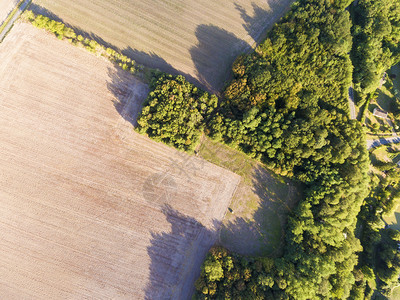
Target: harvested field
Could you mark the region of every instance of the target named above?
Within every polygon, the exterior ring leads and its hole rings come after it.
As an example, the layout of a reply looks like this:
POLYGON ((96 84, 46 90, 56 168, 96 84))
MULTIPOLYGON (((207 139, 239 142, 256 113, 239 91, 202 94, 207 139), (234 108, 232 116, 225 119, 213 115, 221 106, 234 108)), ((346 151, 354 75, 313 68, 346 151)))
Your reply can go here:
POLYGON ((138 134, 132 130, 132 123, 148 90, 147 86, 126 73, 115 69, 112 64, 26 24, 17 24, 0 45, 0 230, 0 299, 188 299, 200 266, 209 247, 215 242, 217 229, 239 181, 239 176, 196 157, 188 156, 138 134))
MULTIPOLYGON (((260 41, 265 31, 282 17, 294 0, 220 0, 216 1, 204 0, 144 0, 140 1, 122 0, 111 1, 61 0, 34 0, 34 4, 46 8, 48 13, 56 15, 65 22, 82 29, 90 35, 113 45, 122 50, 140 63, 152 67, 156 67, 168 72, 184 74, 194 82, 198 82, 208 89, 214 91, 220 89, 228 77, 232 62, 239 54, 249 49, 256 41, 260 41)), ((36 11, 47 13, 44 9, 36 7, 36 11)))
POLYGON ((18 4, 19 0, 0 0, 0 25, 1 25, 8 15, 14 8, 17 4, 18 4))

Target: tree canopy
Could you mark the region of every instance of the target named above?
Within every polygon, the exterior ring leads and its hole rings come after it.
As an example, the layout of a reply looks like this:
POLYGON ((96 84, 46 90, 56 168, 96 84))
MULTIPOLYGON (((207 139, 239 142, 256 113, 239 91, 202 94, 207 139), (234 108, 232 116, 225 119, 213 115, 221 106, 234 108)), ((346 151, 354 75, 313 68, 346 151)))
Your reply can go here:
POLYGON ((162 74, 154 79, 150 85, 151 91, 145 103, 140 116, 137 121, 139 132, 146 133, 149 137, 175 147, 181 150, 189 151, 193 151, 198 143, 203 129, 205 125, 205 121, 211 114, 217 106, 218 102, 217 97, 199 89, 185 80, 183 76, 175 76, 162 74))
POLYGON ((347 98, 348 88, 351 84, 352 66, 348 53, 351 48, 350 20, 348 12, 333 8, 327 1, 300 1, 281 23, 277 25, 270 31, 266 40, 250 55, 239 57, 233 66, 234 78, 225 91, 225 100, 222 107, 222 112, 213 119, 210 128, 211 135, 233 146, 237 147, 252 157, 259 159, 269 167, 284 175, 293 175, 294 169, 311 164, 316 161, 325 160, 330 163, 343 163, 348 155, 357 153, 351 150, 355 147, 352 135, 357 126, 348 120, 348 107, 347 98))
POLYGON ((352 77, 352 64, 349 54, 352 44, 350 14, 334 2, 321 0, 297 1, 286 17, 269 32, 267 37, 253 53, 239 57, 233 66, 234 78, 225 91, 220 111, 211 120, 208 129, 211 136, 241 150, 264 163, 275 172, 292 177, 304 183, 306 196, 290 216, 287 227, 285 251, 283 257, 273 260, 269 270, 260 273, 255 264, 263 259, 237 264, 239 274, 248 273, 247 279, 230 275, 231 271, 223 268, 225 275, 218 280, 209 281, 204 270, 197 284, 203 288, 195 294, 201 299, 215 299, 227 294, 233 299, 289 299, 348 298, 356 280, 355 267, 358 262, 357 252, 362 250, 360 242, 355 236, 356 218, 368 190, 368 158, 363 130, 357 121, 349 119, 347 96, 352 77), (213 285, 208 291, 203 286, 213 285))
POLYGON ((393 65, 400 61, 400 2, 397 0, 360 0, 354 9, 353 24, 352 32, 354 37, 354 42, 351 54, 354 66, 354 75, 353 77, 355 89, 362 95, 368 94, 374 92, 378 87, 384 72, 393 65))

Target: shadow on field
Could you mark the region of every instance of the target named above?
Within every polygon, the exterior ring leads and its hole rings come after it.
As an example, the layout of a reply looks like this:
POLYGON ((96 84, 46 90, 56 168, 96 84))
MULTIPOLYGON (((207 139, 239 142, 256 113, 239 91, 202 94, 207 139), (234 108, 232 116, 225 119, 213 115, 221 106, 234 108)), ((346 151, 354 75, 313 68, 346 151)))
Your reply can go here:
POLYGON ((197 71, 197 76, 200 83, 205 89, 211 92, 216 93, 220 92, 230 77, 231 72, 230 71, 232 65, 237 56, 249 50, 251 45, 238 38, 233 34, 213 25, 199 25, 196 30, 196 36, 198 40, 197 46, 191 48, 190 52, 192 59, 197 71))
POLYGON ((114 95, 115 99, 113 102, 114 106, 117 111, 126 121, 130 122, 133 126, 137 126, 137 119, 141 111, 142 106, 149 92, 148 85, 142 82, 132 75, 125 71, 119 68, 108 68, 109 80, 107 84, 108 90, 114 95))
POLYGON ((145 299, 190 299, 194 289, 194 283, 200 274, 201 265, 204 260, 207 253, 216 240, 216 231, 220 225, 216 221, 213 230, 208 229, 195 219, 191 217, 184 215, 168 205, 164 205, 162 210, 171 226, 170 233, 152 234, 151 245, 146 249, 151 260, 149 280, 145 290, 146 294, 145 299))
POLYGON ((283 246, 285 230, 288 216, 300 197, 297 186, 289 180, 281 178, 260 166, 253 168, 252 191, 260 200, 255 211, 251 216, 245 217, 234 217, 233 220, 223 223, 221 231, 221 239, 223 244, 229 249, 244 255, 250 255, 254 256, 264 255, 276 257, 280 257, 283 246))
MULTIPOLYGON (((174 67, 163 58, 151 51, 146 52, 131 48, 121 49, 106 41, 98 35, 92 32, 88 32, 80 28, 66 22, 60 17, 51 11, 39 5, 32 3, 30 7, 35 13, 39 13, 61 22, 70 27, 78 34, 82 35, 83 37, 92 39, 105 46, 121 52, 138 63, 148 67, 153 68, 176 75, 180 74, 186 77, 192 83, 201 87, 210 92, 218 94, 230 78, 232 64, 238 55, 248 52, 251 48, 253 42, 246 37, 239 37, 230 32, 213 25, 202 24, 197 27, 195 33, 198 42, 189 50, 191 58, 196 69, 196 74, 188 74, 174 67)), ((236 9, 239 11, 244 22, 243 26, 251 37, 258 42, 263 36, 268 26, 272 25, 275 20, 275 14, 280 15, 278 5, 279 1, 275 0, 271 0, 272 4, 270 12, 262 8, 253 3, 253 12, 247 12, 240 4, 236 3, 236 9)))
POLYGON ((94 40, 105 47, 113 49, 123 54, 132 59, 139 64, 151 68, 158 69, 165 72, 175 75, 182 75, 186 78, 191 82, 195 84, 200 84, 200 82, 190 75, 177 70, 172 65, 167 62, 161 57, 153 52, 148 53, 129 47, 121 49, 106 41, 96 34, 92 32, 88 32, 79 27, 74 26, 71 24, 66 22, 56 14, 42 6, 32 3, 30 8, 33 12, 37 14, 41 14, 50 18, 56 21, 64 23, 68 27, 72 28, 76 34, 81 35, 85 38, 88 38, 94 40))
POLYGON ((391 226, 393 228, 397 230, 400 230, 400 214, 399 212, 395 212, 394 215, 395 215, 396 223, 391 226))
POLYGON ((205 88, 201 85, 200 81, 195 78, 189 74, 180 71, 175 68, 163 58, 153 52, 148 53, 146 52, 131 48, 132 47, 127 47, 121 51, 121 53, 131 58, 140 64, 150 68, 157 69, 170 74, 175 75, 182 75, 190 82, 196 85, 205 88))
POLYGON ((269 22, 266 21, 271 13, 255 4, 256 3, 252 3, 253 11, 254 11, 253 16, 250 16, 244 8, 239 4, 235 2, 235 8, 240 12, 242 20, 246 23, 243 24, 244 29, 247 31, 248 35, 252 37, 255 41, 259 42, 261 38, 265 35, 267 27, 269 22))

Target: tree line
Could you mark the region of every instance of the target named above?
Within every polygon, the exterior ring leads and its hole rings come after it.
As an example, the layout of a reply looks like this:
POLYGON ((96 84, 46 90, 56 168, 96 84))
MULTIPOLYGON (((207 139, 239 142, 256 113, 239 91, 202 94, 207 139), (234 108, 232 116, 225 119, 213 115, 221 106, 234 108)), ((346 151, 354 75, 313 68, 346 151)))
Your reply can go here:
MULTIPOLYGON (((398 249, 400 240, 400 232, 386 227, 382 217, 392 215, 394 211, 400 202, 400 174, 399 169, 395 163, 379 160, 374 153, 387 146, 381 146, 370 151, 371 160, 374 172, 371 173, 370 190, 369 194, 366 198, 358 216, 358 226, 359 236, 364 251, 359 254, 358 270, 364 270, 364 276, 358 276, 356 282, 353 292, 361 298, 363 296, 368 300, 375 294, 375 296, 382 295, 388 297, 393 287, 398 285, 398 279, 400 272, 400 254, 398 249)), ((398 154, 394 152, 394 156, 398 154)))
POLYGON ((349 297, 356 281, 357 253, 363 249, 355 234, 357 216, 368 190, 368 158, 363 130, 358 122, 349 119, 347 95, 352 79, 352 63, 349 54, 352 44, 350 13, 343 9, 344 3, 319 0, 303 0, 295 3, 291 11, 268 34, 266 40, 259 45, 255 52, 238 58, 233 66, 234 79, 225 91, 221 108, 209 124, 208 131, 211 136, 254 157, 276 172, 303 182, 306 188, 305 195, 289 218, 286 230, 286 243, 283 257, 274 260, 260 273, 258 269, 264 258, 240 258, 237 267, 238 274, 247 273, 247 279, 240 276, 231 276, 230 272, 235 269, 235 265, 229 270, 222 265, 223 273, 219 279, 207 276, 208 271, 207 264, 215 259, 212 252, 203 267, 201 276, 196 285, 198 299, 311 299, 324 298, 341 299, 349 297))
POLYGON ((88 38, 76 33, 75 30, 61 22, 52 19, 40 14, 36 14, 29 9, 22 14, 22 20, 30 23, 37 28, 43 29, 55 35, 59 40, 65 40, 78 47, 81 47, 96 55, 104 57, 116 64, 123 69, 135 75, 147 80, 151 79, 154 73, 158 73, 157 71, 143 66, 139 64, 129 57, 110 47, 106 47, 93 39, 88 38))

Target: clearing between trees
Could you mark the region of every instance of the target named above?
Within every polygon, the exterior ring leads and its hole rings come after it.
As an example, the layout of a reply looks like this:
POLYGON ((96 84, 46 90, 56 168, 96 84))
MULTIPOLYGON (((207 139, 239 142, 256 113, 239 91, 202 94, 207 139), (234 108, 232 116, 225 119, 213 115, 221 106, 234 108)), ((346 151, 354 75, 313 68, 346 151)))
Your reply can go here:
POLYGON ((97 298, 140 299, 186 299, 191 294, 194 282, 206 253, 216 239, 216 231, 239 181, 239 176, 194 156, 189 156, 134 132, 132 125, 149 88, 126 72, 118 70, 110 63, 54 37, 27 24, 16 24, 0 46, 0 187, 0 229, 2 236, 0 243, 1 270, 0 289, 2 298, 56 299, 97 298))

